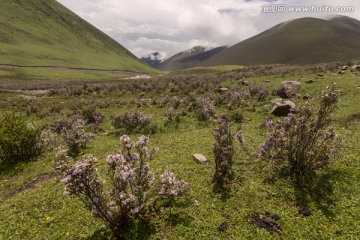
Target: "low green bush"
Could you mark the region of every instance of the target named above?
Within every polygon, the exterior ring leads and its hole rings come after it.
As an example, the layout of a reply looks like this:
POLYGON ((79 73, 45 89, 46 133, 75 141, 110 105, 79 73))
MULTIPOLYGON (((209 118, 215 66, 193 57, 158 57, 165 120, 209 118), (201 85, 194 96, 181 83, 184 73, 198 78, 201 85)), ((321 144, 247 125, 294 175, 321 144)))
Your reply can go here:
POLYGON ((26 161, 31 160, 35 158, 41 154, 45 147, 44 146, 39 139, 41 131, 34 126, 27 123, 25 117, 20 115, 15 115, 15 112, 10 114, 6 114, 0 118, 0 157, 3 164, 15 163, 21 161, 26 161))

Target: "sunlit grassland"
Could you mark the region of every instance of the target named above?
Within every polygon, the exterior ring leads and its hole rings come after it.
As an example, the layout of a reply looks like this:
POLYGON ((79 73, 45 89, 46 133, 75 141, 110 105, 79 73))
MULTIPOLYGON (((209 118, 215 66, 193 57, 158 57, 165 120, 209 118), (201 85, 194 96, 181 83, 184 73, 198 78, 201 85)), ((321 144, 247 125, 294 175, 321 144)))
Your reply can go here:
MULTIPOLYGON (((314 97, 334 81, 342 90, 338 111, 334 115, 334 122, 341 138, 348 133, 352 135, 341 155, 331 167, 321 172, 332 183, 324 188, 330 191, 326 198, 312 199, 308 202, 312 212, 308 218, 298 214, 298 193, 289 179, 277 179, 269 182, 269 174, 266 170, 267 163, 247 154, 235 142, 234 170, 235 174, 228 197, 213 191, 214 160, 211 147, 214 140, 212 134, 216 126, 215 122, 204 123, 197 120, 194 112, 187 111, 187 106, 180 105, 180 109, 187 112, 186 116, 181 117, 178 125, 174 122, 165 126, 165 118, 166 106, 152 105, 151 99, 156 98, 160 99, 166 95, 182 97, 176 92, 167 91, 161 92, 109 92, 101 90, 75 96, 66 92, 55 95, 30 95, 26 92, 14 93, 0 93, 1 112, 15 110, 20 113, 25 113, 30 103, 38 107, 37 114, 30 114, 29 119, 36 125, 41 126, 50 123, 62 113, 77 111, 82 108, 104 102, 110 103, 107 107, 97 109, 106 117, 101 129, 83 152, 92 154, 98 158, 99 172, 106 178, 105 159, 107 155, 116 153, 119 148, 119 138, 111 134, 113 130, 110 124, 110 116, 133 110, 137 110, 153 116, 153 122, 159 126, 157 133, 149 135, 151 147, 157 146, 161 149, 150 163, 158 182, 160 174, 167 165, 176 174, 177 178, 187 180, 191 187, 187 195, 176 201, 175 205, 152 218, 147 226, 135 223, 131 225, 124 235, 131 239, 356 239, 360 234, 360 205, 360 170, 359 125, 347 120, 352 114, 359 114, 358 105, 360 94, 360 77, 349 72, 344 75, 327 72, 321 78, 315 72, 309 73, 250 77, 246 79, 249 83, 263 84, 271 93, 283 80, 298 80, 302 82, 300 95, 310 94, 314 97), (256 212, 263 213, 268 212, 279 215, 278 223, 282 230, 282 235, 270 234, 263 229, 259 229, 249 223, 247 216, 256 212), (203 165, 196 164, 192 158, 192 153, 200 153, 206 156, 210 162, 203 165), (147 99, 147 105, 139 108, 132 102, 141 98, 147 99), (61 113, 46 114, 49 107, 61 107, 61 113), (230 225, 225 231, 219 231, 217 227, 225 221, 230 225), (304 83, 309 79, 315 79, 316 83, 308 84, 304 83)), ((108 236, 101 221, 93 218, 77 199, 63 196, 63 186, 58 175, 46 181, 36 181, 41 176, 52 172, 55 157, 52 152, 48 152, 35 162, 21 163, 0 173, 0 194, 4 196, 13 190, 17 190, 27 182, 35 180, 35 185, 8 197, 0 203, 0 239, 97 239, 103 235, 108 236)), ((255 152, 260 143, 264 141, 267 132, 263 125, 265 118, 270 116, 272 105, 269 100, 276 96, 269 96, 266 101, 259 102, 255 99, 249 99, 239 109, 229 110, 222 106, 215 109, 216 113, 239 111, 244 115, 243 123, 234 123, 232 126, 234 135, 238 129, 242 129, 249 152, 255 152)), ((222 87, 247 88, 230 76, 223 79, 222 87)), ((305 101, 300 97, 293 100, 298 104, 305 101)), ((133 134, 129 136, 135 140, 141 134, 133 134)), ((195 88, 191 95, 197 95, 195 88)), ((112 80, 106 84, 115 84, 112 80)))

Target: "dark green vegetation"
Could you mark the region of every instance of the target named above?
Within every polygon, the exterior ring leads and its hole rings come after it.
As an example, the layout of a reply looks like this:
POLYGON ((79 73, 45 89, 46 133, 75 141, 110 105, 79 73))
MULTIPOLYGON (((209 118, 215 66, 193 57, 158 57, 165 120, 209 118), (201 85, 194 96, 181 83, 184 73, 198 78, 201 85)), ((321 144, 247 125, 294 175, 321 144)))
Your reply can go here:
POLYGON ((40 155, 44 148, 38 140, 40 137, 40 130, 32 126, 28 126, 28 124, 23 116, 17 116, 14 113, 10 114, 6 114, 0 118, 0 158, 4 165, 18 163, 16 162, 31 160, 40 155))
MULTIPOLYGON (((122 70, 126 73, 106 72, 98 73, 102 78, 107 77, 122 76, 127 73, 131 72, 154 73, 155 71, 143 63, 127 50, 118 43, 105 34, 70 11, 55 0, 16 0, 12 1, 0 0, 0 64, 10 65, 31 66, 58 66, 75 68, 109 70, 122 70)), ((42 69, 43 72, 39 72, 39 69, 16 69, 3 66, 0 69, 0 76, 13 77, 33 76, 35 77, 68 78, 71 76, 81 78, 86 74, 78 74, 73 76, 74 69, 70 70, 66 69, 58 69, 51 76, 48 69, 42 69)))
MULTIPOLYGON (((108 155, 116 153, 119 148, 118 130, 111 126, 112 116, 119 116, 127 112, 141 112, 146 116, 152 115, 151 124, 156 124, 158 128, 148 135, 150 139, 149 148, 156 146, 160 149, 151 161, 152 170, 157 177, 167 165, 179 179, 183 179, 191 185, 188 194, 176 200, 173 206, 148 217, 147 222, 135 220, 123 234, 129 239, 356 239, 360 232, 360 209, 359 202, 360 190, 359 107, 360 76, 347 70, 342 74, 337 74, 345 63, 299 67, 295 66, 259 66, 228 70, 198 68, 150 79, 114 80, 86 80, 82 81, 64 80, 54 81, 48 80, 0 79, 0 115, 16 109, 17 113, 28 113, 27 121, 41 127, 53 124, 59 118, 77 113, 88 115, 86 109, 95 109, 105 118, 95 133, 88 124, 88 131, 93 131, 94 137, 79 154, 90 153, 98 159, 99 174, 106 179, 107 173, 105 160, 108 155), (268 132, 265 126, 265 118, 280 119, 270 116, 272 93, 283 80, 296 80, 302 83, 300 95, 293 99, 296 104, 304 103, 303 96, 310 94, 314 99, 310 108, 315 110, 320 102, 315 97, 334 81, 341 90, 339 109, 334 113, 332 123, 341 139, 349 132, 354 133, 334 164, 319 170, 308 186, 299 189, 290 179, 273 177, 266 171, 269 162, 246 153, 234 139, 234 151, 232 167, 233 174, 227 194, 215 191, 213 182, 215 165, 214 155, 211 147, 214 143, 214 130, 219 127, 215 120, 220 113, 227 113, 234 122, 231 127, 233 135, 242 128, 247 149, 251 153, 258 151, 258 146, 267 139, 268 132), (207 121, 197 120, 201 109, 196 102, 199 98, 214 108, 207 121), (209 163, 200 165, 192 159, 192 153, 199 153, 208 157, 209 163), (255 226, 263 226, 266 222, 271 223, 270 233, 255 226), (258 96, 258 89, 266 89, 270 94, 258 96), (310 79, 316 80, 311 85, 304 82, 310 79), (243 95, 248 90, 254 94, 243 95), (169 118, 169 112, 177 116, 169 118)), ((93 217, 78 199, 63 196, 64 186, 53 169, 55 155, 50 151, 45 153, 35 161, 18 163, 10 168, 0 168, 0 239, 98 239, 109 236, 109 230, 103 229, 103 222, 93 217)), ((138 133, 129 135, 133 139, 137 139, 141 133, 141 128, 138 133)))
POLYGON ((204 61, 198 66, 237 65, 247 66, 261 64, 309 64, 325 62, 353 60, 359 60, 360 52, 360 23, 358 20, 343 16, 339 16, 330 20, 326 20, 311 18, 302 18, 282 23, 263 32, 253 37, 239 43, 204 61))

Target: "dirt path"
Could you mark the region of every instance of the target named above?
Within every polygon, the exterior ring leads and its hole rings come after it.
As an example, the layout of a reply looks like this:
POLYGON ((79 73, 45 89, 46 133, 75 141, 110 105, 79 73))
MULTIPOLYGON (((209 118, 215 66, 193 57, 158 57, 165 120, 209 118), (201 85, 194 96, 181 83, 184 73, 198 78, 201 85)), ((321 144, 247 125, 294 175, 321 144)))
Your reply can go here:
POLYGON ((36 179, 28 181, 21 186, 17 189, 5 189, 1 191, 0 192, 0 205, 4 203, 4 202, 12 197, 17 194, 27 189, 37 188, 35 187, 40 183, 51 180, 52 179, 59 175, 57 172, 54 172, 50 173, 41 175, 36 179))
POLYGON ((79 68, 60 66, 25 66, 9 64, 0 64, 0 68, 34 68, 41 69, 60 70, 69 70, 74 71, 93 72, 104 72, 119 73, 138 74, 145 74, 143 73, 134 71, 124 70, 111 70, 105 69, 85 68, 79 68))

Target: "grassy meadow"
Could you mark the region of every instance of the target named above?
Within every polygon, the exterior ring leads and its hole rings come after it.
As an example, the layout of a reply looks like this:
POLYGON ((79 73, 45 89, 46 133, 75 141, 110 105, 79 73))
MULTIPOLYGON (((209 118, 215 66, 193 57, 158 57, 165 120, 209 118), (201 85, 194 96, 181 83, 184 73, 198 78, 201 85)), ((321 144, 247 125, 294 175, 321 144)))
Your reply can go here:
MULTIPOLYGON (((158 184, 161 171, 168 165, 178 179, 183 179, 190 184, 189 192, 175 200, 175 204, 159 213, 150 215, 147 222, 136 220, 124 231, 124 239, 360 239, 360 137, 359 132, 360 112, 358 104, 360 100, 360 75, 346 70, 344 74, 339 74, 341 64, 326 64, 306 67, 278 66, 203 68, 177 72, 149 79, 131 79, 109 78, 91 73, 83 73, 93 77, 86 78, 82 75, 68 78, 63 71, 64 76, 54 77, 59 72, 47 70, 47 78, 29 79, 14 75, 9 79, 3 72, 14 73, 0 68, 0 114, 12 112, 26 116, 28 122, 40 128, 53 125, 55 120, 63 116, 69 116, 90 107, 94 108, 104 116, 104 121, 92 139, 75 159, 80 160, 83 154, 90 153, 98 159, 99 173, 106 179, 106 157, 117 152, 120 145, 119 136, 127 131, 116 129, 110 124, 112 117, 128 111, 138 111, 152 117, 152 130, 145 131, 150 140, 150 147, 159 147, 160 151, 155 154, 151 166, 158 184), (340 138, 352 133, 346 145, 334 163, 318 172, 318 177, 305 191, 301 191, 287 178, 271 178, 267 162, 246 153, 235 139, 236 132, 242 129, 249 153, 257 152, 259 145, 267 138, 267 130, 264 124, 266 118, 279 119, 270 115, 272 107, 270 100, 277 97, 272 93, 284 80, 301 81, 301 92, 293 100, 297 105, 304 102, 303 96, 310 94, 313 100, 312 109, 316 109, 318 105, 316 98, 326 87, 334 83, 341 89, 341 98, 332 120, 340 138), (213 180, 215 166, 212 145, 214 141, 213 133, 216 127, 216 115, 226 112, 230 117, 236 113, 243 116, 232 124, 235 149, 233 170, 234 177, 226 194, 215 191, 213 180), (214 114, 209 121, 199 121, 193 103, 197 97, 207 97, 215 104, 214 114), (264 229, 256 227, 249 219, 256 214, 263 216, 276 215, 276 223, 281 227, 281 234, 271 234, 264 229), (234 93, 261 86, 270 93, 260 100, 256 95, 230 101, 234 93), (181 113, 178 122, 167 118, 166 113, 169 106, 181 113), (193 153, 200 153, 207 157, 209 163, 197 164, 192 158, 193 153), (302 204, 310 208, 311 216, 299 215, 299 208, 302 204), (315 79, 313 84, 304 83, 309 79, 315 79), (227 88, 225 92, 218 89, 227 88)), ((54 169, 55 156, 52 150, 48 150, 35 160, 0 166, 0 239, 106 239, 111 236, 101 220, 94 218, 77 198, 63 196, 64 186, 60 181, 62 177, 54 169)), ((128 134, 133 141, 142 135, 142 131, 128 134)))
MULTIPOLYGON (((12 1, 0 0, 1 7, 0 12, 1 31, 0 38, 0 64, 11 64, 23 66, 56 66, 86 68, 92 68, 112 70, 126 70, 144 73, 157 73, 155 70, 144 64, 126 49, 114 40, 66 8, 55 0, 38 0, 30 1, 22 0, 12 1)), ((48 73, 40 74, 33 71, 29 75, 35 74, 39 77, 47 77, 48 73)), ((1 68, 0 70, 0 76, 3 75, 1 68)))

